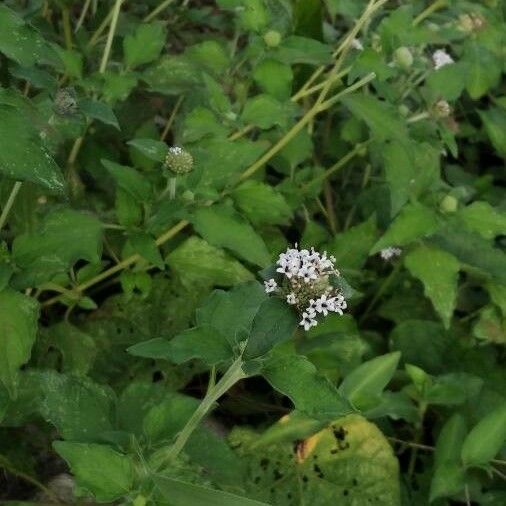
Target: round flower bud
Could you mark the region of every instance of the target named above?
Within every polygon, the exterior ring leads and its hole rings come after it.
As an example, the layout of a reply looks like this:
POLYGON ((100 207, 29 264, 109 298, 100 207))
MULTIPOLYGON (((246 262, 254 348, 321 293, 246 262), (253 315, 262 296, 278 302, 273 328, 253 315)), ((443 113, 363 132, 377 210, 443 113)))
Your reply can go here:
POLYGON ((451 108, 448 102, 444 100, 438 100, 432 107, 432 111, 433 115, 437 118, 446 118, 450 116, 451 112, 451 108))
POLYGON ((469 14, 463 14, 459 16, 458 23, 458 28, 462 31, 466 33, 470 33, 474 30, 474 26, 472 18, 469 14))
POLYGON ((398 107, 398 110, 401 116, 406 117, 410 114, 410 110, 409 109, 406 105, 402 104, 398 107))
POLYGON ((272 30, 270 30, 263 35, 263 39, 265 43, 268 47, 276 47, 280 44, 281 40, 281 35, 278 31, 272 30))
POLYGON ((450 195, 446 195, 442 200, 440 204, 440 210, 445 213, 453 213, 457 211, 458 205, 458 201, 454 196, 450 195))
POLYGON ((69 87, 67 88, 63 88, 57 91, 54 100, 53 105, 53 109, 56 114, 60 116, 72 116, 78 112, 78 105, 74 88, 69 87))
POLYGON ((168 151, 165 160, 165 166, 169 168, 173 172, 178 175, 185 174, 189 172, 193 169, 193 157, 186 151, 180 147, 176 146, 172 146, 168 151))
POLYGON ((406 47, 403 46, 396 49, 393 56, 396 64, 403 69, 407 69, 411 67, 413 63, 413 57, 411 51, 406 47))
POLYGON ((193 202, 195 198, 195 196, 193 192, 189 190, 185 190, 182 194, 181 196, 184 201, 189 202, 193 202))

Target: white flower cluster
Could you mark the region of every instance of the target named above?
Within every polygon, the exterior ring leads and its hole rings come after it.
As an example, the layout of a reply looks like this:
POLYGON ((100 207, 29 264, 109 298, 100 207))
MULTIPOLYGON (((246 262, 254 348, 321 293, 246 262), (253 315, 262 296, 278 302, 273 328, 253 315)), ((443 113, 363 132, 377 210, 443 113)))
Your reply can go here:
POLYGON ((395 247, 389 247, 385 248, 380 251, 380 255, 383 260, 387 261, 394 257, 400 256, 402 252, 403 251, 399 248, 395 247))
POLYGON ((181 147, 177 146, 173 146, 168 149, 168 151, 173 155, 180 155, 182 154, 184 150, 181 147))
POLYGON ((329 312, 335 312, 342 315, 347 306, 344 296, 329 283, 330 276, 339 276, 339 272, 334 268, 335 258, 324 253, 320 253, 311 248, 311 250, 304 249, 300 250, 296 248, 288 248, 285 253, 280 254, 276 266, 276 271, 284 277, 280 287, 274 277, 264 282, 266 293, 276 292, 285 297, 288 304, 296 306, 302 317, 300 324, 306 331, 317 324, 318 315, 327 316, 329 312))
POLYGON ((434 70, 438 70, 443 67, 450 64, 453 64, 454 62, 453 58, 444 50, 438 49, 432 55, 432 59, 434 66, 434 70))

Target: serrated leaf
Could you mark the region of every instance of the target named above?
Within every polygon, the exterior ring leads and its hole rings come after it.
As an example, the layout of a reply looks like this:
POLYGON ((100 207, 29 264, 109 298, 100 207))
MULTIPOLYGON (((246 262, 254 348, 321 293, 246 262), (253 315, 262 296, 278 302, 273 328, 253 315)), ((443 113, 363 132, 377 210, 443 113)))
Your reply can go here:
POLYGON ((86 116, 90 118, 95 119, 103 123, 114 127, 119 130, 120 129, 118 121, 115 115, 111 106, 105 103, 87 99, 79 100, 79 108, 86 116))
POLYGON ((282 40, 282 41, 274 54, 277 59, 284 63, 289 64, 302 63, 312 65, 325 65, 331 63, 332 59, 331 50, 330 46, 314 39, 295 35, 291 35, 282 40))
POLYGON ((163 162, 167 156, 168 148, 166 143, 152 139, 146 138, 142 138, 138 139, 129 140, 127 144, 137 149, 144 155, 150 159, 159 162, 163 162))
POLYGON ((108 160, 103 159, 101 162, 114 179, 119 188, 125 192, 137 202, 145 202, 151 197, 151 187, 150 183, 141 173, 130 167, 118 164, 108 160))
POLYGON ((249 98, 245 105, 240 119, 246 124, 251 124, 259 127, 262 129, 268 129, 276 125, 283 128, 287 125, 290 114, 290 109, 287 104, 283 104, 269 95, 264 94, 249 98))
POLYGON ((437 311, 443 321, 446 328, 450 326, 451 317, 455 308, 457 291, 458 274, 460 267, 459 261, 451 254, 433 247, 424 246, 420 246, 409 252, 404 259, 404 263, 413 276, 419 279, 423 283, 426 295, 432 302, 436 311, 437 311))
POLYGON ((394 246, 402 246, 410 243, 415 240, 431 234, 438 228, 438 216, 435 211, 418 203, 413 203, 405 206, 394 220, 383 236, 379 239, 371 250, 371 254, 375 254, 384 248, 394 246))
POLYGON ((36 300, 7 288, 0 292, 0 350, 0 381, 6 388, 12 397, 16 396, 19 377, 18 379, 19 368, 29 360, 31 354, 31 350, 37 334, 37 322, 39 314, 39 308, 36 300))
POLYGON ((293 72, 290 65, 270 59, 265 59, 257 65, 253 71, 253 78, 263 92, 267 93, 279 100, 285 100, 289 98, 292 90, 293 72))
POLYGON ((482 235, 486 239, 493 239, 499 235, 506 235, 506 213, 491 206, 488 202, 482 201, 477 201, 461 209, 457 216, 463 221, 467 228, 482 235))
POLYGON ((498 84, 501 73, 501 69, 500 64, 495 54, 476 41, 471 39, 465 47, 464 57, 467 64, 465 78, 466 88, 471 98, 477 99, 484 95, 490 88, 498 84))
POLYGON ((328 379, 318 373, 314 365, 301 355, 283 355, 279 353, 268 358, 264 362, 261 373, 273 387, 288 397, 293 403, 296 409, 307 414, 312 417, 326 420, 350 413, 352 410, 349 404, 328 379))
POLYGON ((12 250, 13 258, 21 271, 16 276, 14 281, 17 287, 36 286, 52 279, 56 274, 65 273, 78 260, 86 260, 92 263, 99 263, 102 245, 101 241, 103 228, 101 223, 95 216, 70 209, 63 209, 54 211, 46 217, 40 228, 36 232, 19 235, 14 241, 12 250))
POLYGON ((399 351, 376 357, 360 365, 345 377, 338 389, 341 395, 349 401, 355 408, 362 409, 370 408, 373 404, 377 402, 381 393, 391 379, 396 370, 401 355, 399 351))
POLYGON ((240 263, 222 250, 211 245, 202 239, 194 236, 189 238, 168 255, 167 260, 168 265, 176 274, 184 286, 190 289, 195 287, 230 286, 253 279, 254 275, 240 263))
POLYGON ((203 238, 211 244, 217 247, 223 247, 232 251, 247 261, 259 266, 264 267, 270 263, 271 257, 264 242, 249 223, 242 219, 240 215, 233 210, 222 205, 212 205, 214 206, 199 209, 195 212, 191 219, 195 229, 203 238))
POLYGON ((243 212, 253 224, 283 225, 288 223, 292 216, 292 211, 282 194, 278 192, 275 188, 259 181, 250 180, 243 183, 232 191, 232 196, 235 203, 239 210, 243 212))
POLYGON ((128 67, 132 69, 140 65, 148 63, 155 60, 160 54, 164 46, 166 34, 164 23, 160 22, 154 22, 149 24, 142 23, 137 26, 134 34, 126 36, 123 41, 123 47, 125 58, 125 62, 128 67))
POLYGON ((80 487, 91 493, 99 502, 109 502, 127 495, 133 485, 134 475, 133 463, 129 457, 114 450, 108 446, 95 444, 86 444, 62 441, 55 441, 53 445, 55 449, 67 462, 80 487))

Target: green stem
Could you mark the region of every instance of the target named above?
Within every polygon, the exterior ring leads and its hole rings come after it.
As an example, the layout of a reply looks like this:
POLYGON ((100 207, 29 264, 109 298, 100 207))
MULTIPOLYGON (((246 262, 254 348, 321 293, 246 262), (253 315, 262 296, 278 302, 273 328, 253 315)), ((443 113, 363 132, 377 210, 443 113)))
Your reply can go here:
POLYGON ((114 6, 112 13, 112 17, 108 35, 101 62, 99 69, 99 73, 103 74, 105 72, 109 58, 114 37, 120 12, 122 4, 124 0, 116 0, 114 6))
POLYGON ((169 196, 170 200, 174 200, 176 196, 176 187, 177 181, 176 177, 171 177, 169 180, 169 196))
POLYGON ((217 400, 229 390, 233 385, 247 376, 242 369, 243 362, 241 358, 237 358, 232 364, 219 381, 207 391, 206 395, 179 434, 178 434, 174 443, 159 465, 160 468, 164 463, 177 457, 184 447, 190 436, 213 406, 217 400))
POLYGON ((428 17, 434 12, 444 7, 448 4, 448 0, 436 0, 434 3, 429 6, 416 17, 413 21, 413 26, 417 26, 419 23, 428 17))
POLYGON ((86 0, 86 1, 82 9, 74 30, 74 33, 77 33, 81 27, 83 23, 90 6, 91 2, 91 0, 86 0))
POLYGON ((71 26, 69 9, 65 6, 62 10, 62 19, 64 35, 65 45, 67 50, 71 50, 73 46, 72 37, 72 33, 71 26))
POLYGON ((10 211, 14 203, 16 197, 22 185, 22 182, 16 181, 7 200, 0 216, 0 231, 3 227, 8 217, 10 211))
POLYGON ((173 0, 165 0, 143 19, 143 22, 148 23, 146 22, 150 22, 153 19, 161 12, 167 7, 175 1, 173 0))

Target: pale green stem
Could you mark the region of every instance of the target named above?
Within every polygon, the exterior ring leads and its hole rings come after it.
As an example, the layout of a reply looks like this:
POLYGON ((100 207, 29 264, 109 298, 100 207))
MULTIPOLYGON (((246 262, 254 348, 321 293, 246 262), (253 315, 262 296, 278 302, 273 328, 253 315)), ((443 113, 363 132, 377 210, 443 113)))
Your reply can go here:
POLYGON ((91 2, 91 0, 86 0, 86 1, 82 9, 78 20, 76 24, 76 26, 73 33, 77 33, 81 27, 83 23, 90 6, 91 2))
POLYGON ((104 73, 106 69, 109 58, 114 37, 120 12, 122 4, 124 0, 116 0, 112 13, 112 17, 106 44, 104 51, 99 69, 99 73, 104 73))
POLYGON ((206 395, 176 438, 174 443, 164 458, 159 464, 160 468, 166 462, 177 457, 184 447, 189 438, 193 432, 198 426, 202 420, 212 408, 217 400, 229 390, 233 385, 247 376, 242 369, 243 362, 241 358, 237 358, 232 364, 219 381, 207 391, 206 395))
POLYGON ((22 185, 22 182, 16 181, 13 187, 7 200, 0 216, 0 231, 3 227, 8 217, 10 211, 13 205, 17 195, 22 185))
POLYGON ((448 4, 448 0, 436 0, 434 3, 429 6, 416 17, 413 21, 413 26, 417 26, 419 23, 428 17, 434 12, 444 7, 448 4))
POLYGON ((174 200, 176 196, 176 189, 177 181, 176 177, 171 177, 169 180, 169 196, 170 200, 174 200))
POLYGON ((413 123, 429 118, 429 116, 430 116, 428 112, 422 112, 411 117, 406 120, 409 123, 413 123))
POLYGON ((150 13, 142 20, 146 23, 149 22, 153 19, 161 12, 167 7, 175 1, 176 0, 165 0, 160 4, 150 13))

